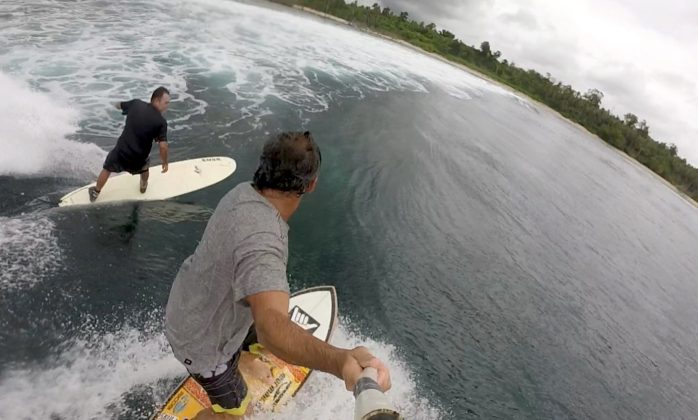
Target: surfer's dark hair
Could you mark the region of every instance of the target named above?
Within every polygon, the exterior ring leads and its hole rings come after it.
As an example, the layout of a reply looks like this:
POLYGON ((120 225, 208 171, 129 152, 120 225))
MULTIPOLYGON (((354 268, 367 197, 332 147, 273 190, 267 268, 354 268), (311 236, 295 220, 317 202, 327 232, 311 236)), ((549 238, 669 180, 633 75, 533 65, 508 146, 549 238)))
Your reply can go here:
POLYGON ((287 192, 294 192, 300 195, 307 191, 311 183, 315 178, 319 170, 321 162, 321 152, 309 131, 304 132, 284 132, 274 136, 265 143, 260 159, 259 165, 254 175, 253 184, 257 190, 270 189, 287 192))
POLYGON ((169 95, 170 93, 168 89, 162 86, 161 86, 157 88, 156 88, 152 94, 151 97, 151 102, 153 102, 158 99, 162 97, 165 93, 169 95))

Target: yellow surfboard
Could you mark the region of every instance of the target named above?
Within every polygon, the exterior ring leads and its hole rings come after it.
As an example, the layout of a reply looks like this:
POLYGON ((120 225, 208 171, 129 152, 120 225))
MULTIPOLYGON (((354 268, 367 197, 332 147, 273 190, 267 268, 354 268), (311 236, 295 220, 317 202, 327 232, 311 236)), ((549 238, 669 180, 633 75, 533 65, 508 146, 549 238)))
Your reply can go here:
MULTIPOLYGON (((308 378, 312 370, 289 364, 276 357, 259 344, 252 344, 249 352, 243 351, 239 365, 240 370, 245 380, 252 399, 253 411, 279 411, 288 400, 296 394, 308 378)), ((331 337, 335 327, 337 316, 337 301, 334 286, 320 286, 299 291, 291 296, 289 307, 289 317, 297 324, 319 339, 327 342, 331 337)), ((192 419, 199 411, 212 406, 205 392, 193 378, 187 376, 170 396, 162 408, 152 416, 150 420, 183 420, 192 419)))

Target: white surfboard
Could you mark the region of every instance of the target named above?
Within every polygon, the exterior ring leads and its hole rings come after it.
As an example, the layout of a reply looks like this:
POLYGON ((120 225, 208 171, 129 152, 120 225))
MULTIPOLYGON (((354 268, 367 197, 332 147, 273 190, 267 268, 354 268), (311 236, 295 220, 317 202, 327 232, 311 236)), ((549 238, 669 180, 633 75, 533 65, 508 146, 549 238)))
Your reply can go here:
POLYGON ((169 163, 167 173, 161 173, 161 165, 151 166, 147 190, 144 194, 140 193, 140 175, 132 175, 128 173, 123 173, 110 177, 95 202, 91 203, 89 199, 88 188, 95 185, 95 183, 87 185, 67 194, 60 199, 58 206, 86 205, 124 201, 140 201, 163 200, 189 193, 209 186, 221 181, 234 173, 236 166, 235 160, 227 157, 206 157, 169 163))
MULTIPOLYGON (((279 411, 297 393, 307 380, 312 370, 304 367, 291 365, 276 357, 259 344, 252 344, 249 351, 243 351, 239 367, 252 398, 253 412, 270 412, 279 411)), ((320 286, 299 291, 291 296, 289 304, 289 317, 297 324, 320 340, 329 341, 335 328, 337 317, 337 301, 335 289, 331 286, 320 286)), ((211 406, 207 394, 190 375, 180 383, 160 410, 152 416, 150 420, 181 420, 193 418, 198 412, 211 406)))

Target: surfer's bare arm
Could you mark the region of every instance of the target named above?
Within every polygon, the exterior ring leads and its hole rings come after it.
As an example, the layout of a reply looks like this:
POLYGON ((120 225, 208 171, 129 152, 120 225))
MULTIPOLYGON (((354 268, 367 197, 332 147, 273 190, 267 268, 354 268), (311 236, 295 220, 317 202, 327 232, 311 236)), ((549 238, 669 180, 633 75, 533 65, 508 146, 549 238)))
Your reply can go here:
POLYGON ((168 145, 167 141, 160 141, 158 142, 159 146, 159 151, 162 163, 162 173, 164 173, 168 171, 168 145))
POLYGON ((348 390, 352 390, 362 371, 367 367, 375 367, 379 373, 378 381, 383 390, 388 390, 391 386, 389 372, 387 368, 380 360, 376 358, 364 347, 357 347, 351 350, 338 348, 316 338, 290 320, 287 311, 289 304, 289 294, 281 291, 268 291, 251 295, 246 298, 252 310, 257 336, 261 344, 275 355, 287 362, 323 371, 334 375, 343 380, 348 390))
POLYGON ((159 146, 159 151, 161 159, 162 165, 162 173, 168 172, 168 152, 167 131, 168 127, 167 122, 163 120, 163 121, 159 128, 158 133, 154 140, 159 146))

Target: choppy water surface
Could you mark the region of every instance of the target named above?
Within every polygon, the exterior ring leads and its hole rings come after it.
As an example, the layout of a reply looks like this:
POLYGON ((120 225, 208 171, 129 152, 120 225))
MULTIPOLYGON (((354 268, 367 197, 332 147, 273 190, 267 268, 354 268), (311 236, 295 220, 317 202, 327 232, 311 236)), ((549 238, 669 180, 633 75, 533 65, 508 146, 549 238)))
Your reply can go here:
MULTIPOLYGON (((697 309, 698 210, 648 173, 577 128, 533 104, 451 66, 381 40, 278 7, 212 1, 108 2, 90 0, 75 2, 9 0, 0 5, 0 154, 0 331, 0 418, 39 419, 147 418, 183 374, 162 336, 162 314, 172 280, 182 260, 192 252, 216 203, 228 189, 252 176, 262 142, 278 129, 310 129, 321 145, 324 159, 318 191, 307 197, 291 223, 290 283, 293 289, 328 283, 337 286, 342 321, 334 343, 345 346, 365 344, 392 365, 394 389, 388 394, 409 419, 507 418, 692 418, 698 410, 697 309), (168 115, 172 160, 209 155, 234 156, 239 166, 235 176, 214 187, 166 202, 59 210, 54 205, 62 194, 92 180, 120 131, 124 119, 108 103, 134 97, 145 98, 160 83, 171 89, 174 98, 168 115)), ((350 419, 354 400, 339 381, 319 372, 278 418, 350 419)))

